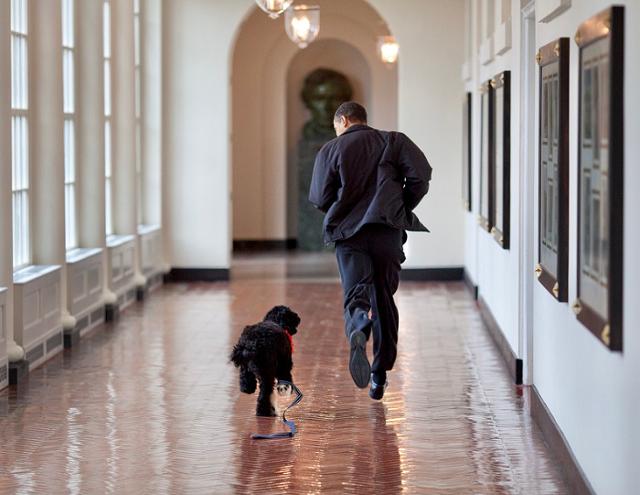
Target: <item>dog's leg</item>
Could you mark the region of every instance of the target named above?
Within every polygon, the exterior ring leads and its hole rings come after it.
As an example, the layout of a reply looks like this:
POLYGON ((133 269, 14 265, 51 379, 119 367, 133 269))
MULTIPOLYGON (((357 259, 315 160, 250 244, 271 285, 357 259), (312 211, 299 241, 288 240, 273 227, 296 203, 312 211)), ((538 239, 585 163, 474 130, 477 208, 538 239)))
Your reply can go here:
POLYGON ((277 366, 276 375, 278 380, 282 380, 286 381, 293 382, 291 371, 293 366, 292 359, 290 355, 281 356, 278 362, 277 366))
POLYGON ((254 373, 244 366, 240 367, 240 391, 244 393, 251 394, 255 392, 257 386, 257 382, 254 373))
POLYGON ((259 416, 276 416, 275 408, 272 404, 272 399, 274 384, 274 377, 262 376, 260 382, 260 390, 257 405, 256 414, 259 416))
MULTIPOLYGON (((277 366, 277 379, 293 383, 293 380, 291 372, 293 365, 292 360, 290 354, 285 356, 281 356, 277 366)), ((290 385, 281 384, 276 387, 279 395, 283 397, 291 395, 292 389, 290 385)))

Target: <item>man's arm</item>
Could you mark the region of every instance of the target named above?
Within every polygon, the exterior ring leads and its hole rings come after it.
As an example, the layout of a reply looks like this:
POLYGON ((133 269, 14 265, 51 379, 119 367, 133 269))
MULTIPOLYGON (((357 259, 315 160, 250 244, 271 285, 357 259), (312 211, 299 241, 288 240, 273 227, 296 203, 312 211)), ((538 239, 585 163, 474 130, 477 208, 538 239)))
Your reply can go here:
POLYGON ((326 147, 323 147, 318 153, 315 160, 309 194, 309 201, 317 208, 323 212, 326 213, 337 198, 337 193, 340 186, 340 181, 336 165, 333 160, 329 159, 326 147))
POLYGON ((410 211, 416 208, 420 201, 428 193, 432 172, 432 168, 421 150, 408 137, 401 133, 397 133, 398 158, 398 162, 401 168, 405 181, 403 191, 403 196, 405 207, 410 211))

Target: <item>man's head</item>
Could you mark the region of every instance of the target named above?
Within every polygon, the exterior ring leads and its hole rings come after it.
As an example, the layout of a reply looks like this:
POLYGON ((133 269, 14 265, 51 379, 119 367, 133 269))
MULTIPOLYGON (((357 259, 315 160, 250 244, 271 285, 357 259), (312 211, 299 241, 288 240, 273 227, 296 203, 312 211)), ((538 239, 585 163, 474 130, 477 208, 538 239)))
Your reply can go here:
POLYGON ((353 101, 347 101, 349 102, 342 103, 335 112, 333 124, 337 136, 342 135, 350 126, 360 124, 367 124, 367 113, 365 108, 361 105, 353 101))

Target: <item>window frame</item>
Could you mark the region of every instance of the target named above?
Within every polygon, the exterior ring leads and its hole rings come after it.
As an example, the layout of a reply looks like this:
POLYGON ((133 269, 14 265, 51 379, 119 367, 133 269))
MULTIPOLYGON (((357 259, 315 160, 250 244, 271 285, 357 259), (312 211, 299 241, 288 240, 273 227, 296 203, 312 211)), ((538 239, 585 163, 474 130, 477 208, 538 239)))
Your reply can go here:
POLYGON ((13 256, 12 264, 14 272, 29 265, 33 260, 31 222, 30 171, 29 92, 29 9, 28 0, 11 0, 10 11, 11 59, 11 123, 12 203, 13 256), (17 149, 17 139, 21 139, 21 150, 17 149), (16 220, 21 211, 20 223, 16 220), (22 127, 18 136, 18 126, 22 127), (22 49, 23 53, 15 54, 22 49), (18 62, 16 56, 20 57, 18 62))
POLYGON ((64 176, 65 198, 65 247, 67 251, 79 247, 78 230, 77 183, 77 152, 76 129, 76 92, 77 80, 75 67, 76 63, 75 0, 61 0, 62 14, 62 40, 63 62, 63 123, 64 145, 64 176), (66 64, 67 55, 69 55, 70 65, 66 64))
POLYGON ((142 129, 143 101, 143 42, 142 29, 143 21, 142 0, 133 0, 134 40, 134 94, 135 102, 134 106, 135 118, 135 140, 136 156, 135 160, 136 178, 137 208, 137 221, 138 225, 143 225, 146 219, 144 209, 144 166, 142 140, 143 142, 142 129))
POLYGON ((111 0, 103 0, 103 65, 104 71, 103 75, 104 85, 103 107, 105 148, 104 161, 105 197, 105 235, 108 237, 115 234, 113 219, 113 177, 112 144, 112 81, 111 77, 112 71, 112 39, 111 35, 112 31, 112 9, 111 0))

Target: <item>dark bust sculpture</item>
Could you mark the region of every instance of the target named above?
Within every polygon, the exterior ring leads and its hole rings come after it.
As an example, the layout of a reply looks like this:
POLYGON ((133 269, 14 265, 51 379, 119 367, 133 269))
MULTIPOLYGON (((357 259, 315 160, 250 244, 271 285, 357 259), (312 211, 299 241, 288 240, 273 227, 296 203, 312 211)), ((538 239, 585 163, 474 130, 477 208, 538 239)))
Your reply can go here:
POLYGON ((333 126, 333 115, 340 104, 351 99, 353 91, 349 82, 343 74, 329 69, 319 68, 310 73, 305 79, 301 95, 302 99, 312 115, 311 119, 304 125, 303 134, 304 139, 330 139, 335 137, 333 126))
POLYGON ((305 79, 303 88, 301 92, 301 98, 311 113, 311 118, 304 126, 301 139, 298 146, 297 169, 299 198, 298 209, 298 232, 297 237, 299 249, 313 251, 319 251, 326 249, 322 237, 323 216, 319 211, 312 207, 308 200, 308 195, 315 157, 320 148, 328 141, 336 137, 335 131, 333 127, 333 119, 335 112, 340 104, 351 99, 353 91, 350 83, 343 74, 329 69, 319 68, 310 73, 305 79))

